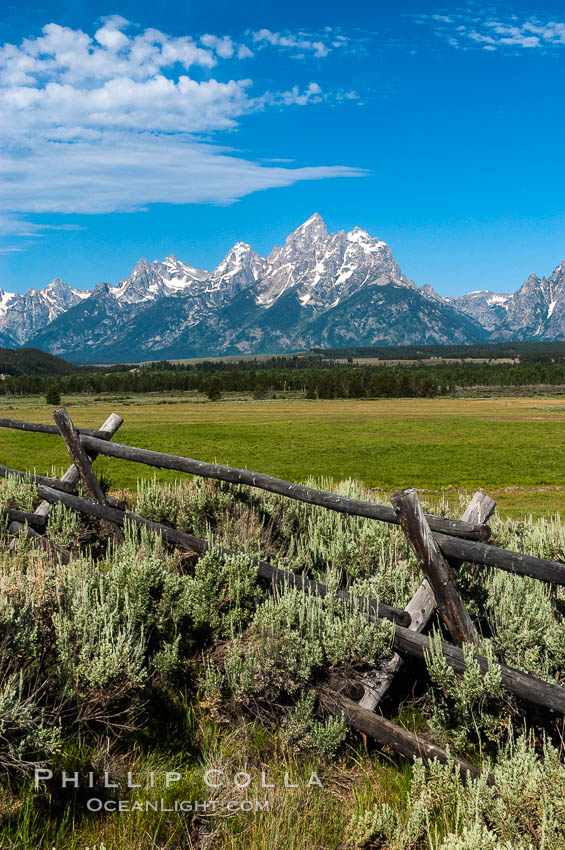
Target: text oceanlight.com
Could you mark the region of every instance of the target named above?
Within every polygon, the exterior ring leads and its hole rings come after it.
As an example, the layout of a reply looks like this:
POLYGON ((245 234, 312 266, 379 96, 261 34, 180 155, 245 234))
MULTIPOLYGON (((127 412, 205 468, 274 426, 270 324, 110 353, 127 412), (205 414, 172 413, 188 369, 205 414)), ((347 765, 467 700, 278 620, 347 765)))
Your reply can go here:
POLYGON ((104 800, 95 797, 89 799, 86 804, 86 808, 92 812, 147 812, 151 811, 166 813, 200 813, 210 815, 226 813, 231 814, 238 811, 249 812, 270 811, 270 800, 266 797, 262 800, 257 798, 253 799, 211 800, 177 800, 169 801, 162 798, 157 800, 153 799, 137 800, 133 801, 125 799, 113 800, 104 800))

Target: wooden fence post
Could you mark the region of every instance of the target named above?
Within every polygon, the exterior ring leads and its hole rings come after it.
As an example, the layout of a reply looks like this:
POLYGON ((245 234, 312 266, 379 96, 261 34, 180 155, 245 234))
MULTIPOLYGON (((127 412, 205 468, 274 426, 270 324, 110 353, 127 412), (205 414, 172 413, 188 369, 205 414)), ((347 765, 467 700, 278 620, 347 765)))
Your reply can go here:
POLYGON ((478 637, 471 619, 461 599, 455 580, 455 572, 445 559, 434 538, 420 504, 415 488, 408 488, 392 495, 391 500, 406 536, 417 556, 434 595, 439 612, 455 643, 459 645, 466 643, 478 643, 478 637))
MULTIPOLYGON (((106 498, 101 486, 93 470, 89 456, 80 441, 79 435, 68 413, 65 408, 60 408, 52 414, 59 429, 70 456, 82 480, 90 500, 101 505, 106 505, 106 498)), ((124 537, 120 528, 114 523, 103 521, 102 526, 104 530, 118 542, 123 542, 124 537)))
MULTIPOLYGON (((359 703, 360 707, 370 711, 374 711, 386 693, 394 677, 404 662, 402 658, 396 651, 379 669, 371 670, 364 676, 363 681, 365 692, 359 703)), ((429 621, 435 609, 435 597, 427 579, 424 579, 413 596, 406 605, 405 610, 409 612, 411 619, 409 629, 416 632, 422 632, 429 621)), ((497 503, 489 496, 481 491, 476 491, 462 516, 462 520, 473 523, 486 523, 493 514, 497 503)), ((456 562, 450 560, 451 567, 456 568, 456 562)))
MULTIPOLYGON (((115 413, 111 413, 99 430, 107 434, 107 439, 111 439, 123 423, 122 417, 115 413)), ((64 486, 66 491, 69 492, 74 488, 80 479, 80 475, 78 469, 73 463, 62 476, 61 482, 64 486)), ((36 509, 34 513, 40 516, 46 517, 48 516, 52 506, 50 502, 43 500, 36 509)), ((92 462, 98 456, 95 452, 90 451, 89 456, 92 462)), ((47 482, 38 482, 44 483, 51 487, 47 482)))

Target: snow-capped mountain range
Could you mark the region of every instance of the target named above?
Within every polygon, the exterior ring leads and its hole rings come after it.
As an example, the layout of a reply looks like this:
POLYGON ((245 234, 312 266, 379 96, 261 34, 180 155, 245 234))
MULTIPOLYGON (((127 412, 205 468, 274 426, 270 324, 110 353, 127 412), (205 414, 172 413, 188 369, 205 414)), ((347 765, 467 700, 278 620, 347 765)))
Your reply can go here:
POLYGON ((16 346, 22 345, 38 331, 56 319, 59 315, 91 295, 90 291, 75 290, 57 278, 40 290, 33 288, 24 294, 6 292, 0 288, 0 340, 7 340, 16 346))
POLYGON ((170 255, 162 261, 139 260, 129 277, 114 286, 102 282, 89 292, 73 289, 57 279, 43 289, 32 289, 23 295, 0 292, 0 346, 34 346, 77 362, 114 362, 179 357, 288 352, 317 347, 443 343, 469 343, 488 340, 565 340, 565 260, 548 279, 531 275, 512 296, 479 290, 460 297, 444 298, 427 285, 419 287, 403 275, 387 244, 359 228, 329 234, 321 217, 315 214, 288 236, 283 246, 276 246, 267 258, 260 257, 247 243, 238 242, 212 273, 192 266, 170 255))

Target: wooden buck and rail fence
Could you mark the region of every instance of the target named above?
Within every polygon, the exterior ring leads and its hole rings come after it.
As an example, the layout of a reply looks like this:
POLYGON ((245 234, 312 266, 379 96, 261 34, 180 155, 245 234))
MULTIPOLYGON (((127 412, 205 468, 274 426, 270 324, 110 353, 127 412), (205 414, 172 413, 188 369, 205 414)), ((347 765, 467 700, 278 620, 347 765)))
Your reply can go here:
MULTIPOLYGON (((463 562, 497 568, 557 585, 565 585, 565 564, 510 551, 489 544, 490 529, 487 523, 497 504, 481 491, 476 492, 460 520, 424 514, 415 489, 400 490, 391 497, 392 507, 348 498, 262 474, 117 443, 112 439, 124 420, 112 413, 98 430, 76 428, 65 408, 54 411, 55 426, 0 418, 0 427, 60 436, 64 442, 73 463, 60 480, 0 465, 0 476, 18 476, 36 482, 42 502, 32 514, 12 508, 3 510, 9 521, 9 534, 30 536, 54 558, 69 563, 72 553, 50 540, 46 533, 50 505, 59 502, 75 511, 100 520, 101 530, 118 544, 123 540, 122 527, 127 523, 154 531, 170 544, 201 556, 209 546, 205 540, 127 511, 125 502, 104 493, 91 464, 100 455, 261 489, 338 512, 399 525, 416 554, 424 576, 420 586, 403 611, 370 599, 355 597, 347 591, 338 591, 338 599, 359 609, 371 622, 384 618, 394 621, 393 655, 380 667, 365 674, 358 700, 334 691, 324 697, 325 706, 337 714, 343 713, 351 726, 404 756, 447 761, 447 752, 375 713, 406 655, 422 659, 431 648, 431 639, 422 633, 437 610, 453 642, 442 642, 441 649, 448 665, 460 674, 466 667, 463 644, 479 644, 476 629, 459 593, 455 573, 463 562), (77 497, 73 491, 81 480, 88 498, 77 497)), ((559 714, 565 714, 565 688, 501 664, 501 679, 507 690, 519 698, 559 714)), ((272 583, 295 587, 324 597, 329 590, 324 584, 278 568, 256 558, 257 576, 272 583)), ((476 777, 479 768, 456 759, 462 771, 476 777)), ((476 653, 475 658, 483 672, 488 671, 488 659, 476 653)))

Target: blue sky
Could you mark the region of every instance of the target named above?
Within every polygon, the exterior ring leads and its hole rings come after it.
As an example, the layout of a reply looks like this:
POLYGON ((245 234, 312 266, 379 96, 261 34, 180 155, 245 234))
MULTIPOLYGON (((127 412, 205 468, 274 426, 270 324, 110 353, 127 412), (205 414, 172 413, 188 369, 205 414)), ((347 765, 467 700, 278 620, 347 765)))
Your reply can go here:
POLYGON ((247 241, 263 255, 316 210, 331 230, 358 225, 388 242, 406 275, 447 295, 475 289, 514 291, 531 271, 547 275, 565 256, 565 85, 565 11, 563 4, 503 3, 495 5, 417 2, 380 3, 361 0, 277 4, 245 3, 44 2, 5 6, 0 29, 0 110, 3 116, 0 203, 0 287, 12 292, 45 285, 56 275, 75 287, 88 288, 103 280, 113 283, 127 276, 141 255, 151 260, 172 253, 198 267, 214 268, 236 240, 247 241))

